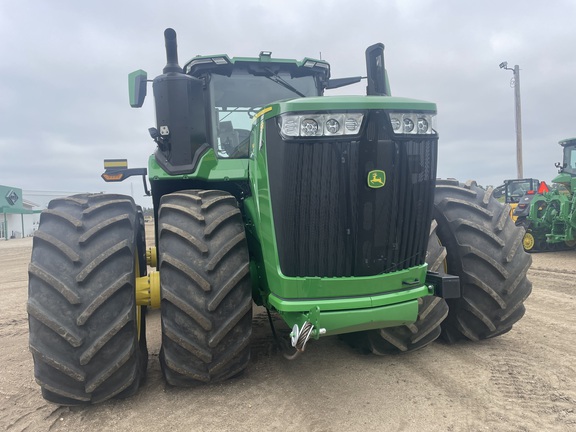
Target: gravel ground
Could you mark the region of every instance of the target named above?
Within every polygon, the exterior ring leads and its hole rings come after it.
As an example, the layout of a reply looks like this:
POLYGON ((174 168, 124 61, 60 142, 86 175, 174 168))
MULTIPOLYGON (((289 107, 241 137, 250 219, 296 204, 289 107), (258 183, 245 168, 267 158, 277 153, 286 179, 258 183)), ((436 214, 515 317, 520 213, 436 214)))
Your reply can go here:
POLYGON ((160 346, 160 319, 158 311, 151 311, 148 322, 149 368, 147 381, 135 397, 87 407, 61 407, 45 402, 34 379, 32 357, 28 350, 27 297, 27 266, 30 258, 32 239, 0 241, 0 264, 4 270, 0 292, 5 301, 0 305, 0 364, 4 371, 0 376, 0 431, 143 431, 147 430, 196 431, 384 431, 576 431, 576 251, 535 254, 529 276, 533 283, 533 293, 526 302, 527 313, 512 331, 498 338, 478 343, 462 343, 450 346, 437 342, 422 350, 402 355, 379 357, 357 353, 334 337, 311 342, 302 357, 288 362, 275 348, 265 314, 260 308, 255 311, 251 364, 241 376, 220 384, 190 389, 170 388, 163 382, 158 357, 160 346))

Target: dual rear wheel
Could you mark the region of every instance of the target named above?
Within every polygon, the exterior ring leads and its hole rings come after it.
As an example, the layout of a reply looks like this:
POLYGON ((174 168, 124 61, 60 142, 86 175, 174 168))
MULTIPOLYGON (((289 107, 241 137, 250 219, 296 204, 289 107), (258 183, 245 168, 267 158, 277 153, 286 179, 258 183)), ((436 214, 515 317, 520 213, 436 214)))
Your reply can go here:
MULTIPOLYGON (((48 401, 62 405, 76 405, 98 403, 114 397, 127 397, 135 393, 145 378, 148 359, 145 324, 145 307, 136 304, 136 278, 146 275, 144 219, 141 211, 129 196, 94 194, 53 200, 41 216, 39 228, 34 237, 29 276, 28 312, 29 316, 29 346, 33 356, 35 377, 48 401)), ((235 197, 220 191, 183 191, 163 196, 158 219, 159 264, 162 289, 162 346, 160 358, 163 373, 168 383, 178 386, 187 386, 226 379, 241 372, 249 362, 252 310, 252 302, 248 255, 242 219, 235 197)))

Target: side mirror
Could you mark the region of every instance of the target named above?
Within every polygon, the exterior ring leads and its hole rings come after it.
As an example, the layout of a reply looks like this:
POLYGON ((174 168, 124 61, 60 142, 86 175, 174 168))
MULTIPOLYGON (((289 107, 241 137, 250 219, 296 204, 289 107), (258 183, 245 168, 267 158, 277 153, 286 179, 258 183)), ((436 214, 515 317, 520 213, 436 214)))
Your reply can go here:
POLYGON ((139 108, 143 105, 147 90, 147 73, 143 70, 138 70, 133 72, 128 75, 129 85, 129 93, 130 103, 131 107, 135 108, 139 108))
POLYGON ((367 48, 366 51, 367 79, 368 83, 367 88, 367 95, 389 96, 390 92, 387 83, 384 59, 384 45, 381 43, 377 43, 367 48))
POLYGON ((341 87, 350 85, 361 81, 362 77, 358 76, 356 77, 349 77, 343 78, 329 79, 327 84, 326 89, 332 89, 339 88, 341 87))

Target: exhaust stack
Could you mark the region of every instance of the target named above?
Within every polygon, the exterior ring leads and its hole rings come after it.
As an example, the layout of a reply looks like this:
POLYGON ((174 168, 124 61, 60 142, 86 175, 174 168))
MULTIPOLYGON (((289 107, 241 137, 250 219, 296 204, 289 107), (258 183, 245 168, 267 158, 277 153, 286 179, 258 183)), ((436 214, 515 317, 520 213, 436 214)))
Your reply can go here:
POLYGON ((167 63, 163 70, 164 75, 165 74, 173 72, 178 73, 183 73, 183 69, 178 65, 177 41, 176 32, 171 28, 167 28, 164 32, 166 55, 167 59, 167 63))

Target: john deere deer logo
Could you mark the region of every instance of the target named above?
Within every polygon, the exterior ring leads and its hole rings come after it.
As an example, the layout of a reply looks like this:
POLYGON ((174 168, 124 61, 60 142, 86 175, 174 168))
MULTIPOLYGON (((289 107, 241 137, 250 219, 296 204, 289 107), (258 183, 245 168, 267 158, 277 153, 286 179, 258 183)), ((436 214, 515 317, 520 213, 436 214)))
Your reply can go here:
POLYGON ((384 186, 386 182, 386 175, 384 171, 380 170, 373 170, 368 173, 368 186, 371 188, 380 188, 384 186))

